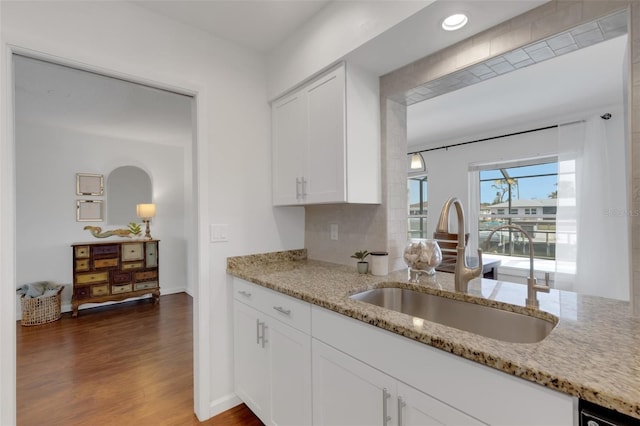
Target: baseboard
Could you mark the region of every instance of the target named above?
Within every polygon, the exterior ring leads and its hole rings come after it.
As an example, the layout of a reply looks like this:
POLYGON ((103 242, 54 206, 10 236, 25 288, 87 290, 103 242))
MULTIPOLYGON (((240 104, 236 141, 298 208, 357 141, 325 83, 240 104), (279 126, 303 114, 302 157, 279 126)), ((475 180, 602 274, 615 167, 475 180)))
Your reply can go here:
POLYGON ((215 400, 210 403, 210 407, 209 411, 210 417, 216 416, 217 415, 242 403, 242 401, 234 392, 233 394, 229 394, 215 400))
MULTIPOLYGON (((79 307, 79 311, 84 309, 88 309, 99 306, 107 306, 107 305, 120 303, 144 299, 152 297, 151 294, 138 297, 134 297, 120 301, 111 301, 100 303, 88 303, 84 304, 79 307)), ((179 293, 186 293, 193 297, 191 293, 188 289, 183 287, 184 288, 179 288, 161 289, 161 296, 179 293)), ((69 301, 68 303, 61 303, 61 313, 72 312, 72 305, 69 301)), ((20 306, 18 303, 16 310, 16 321, 20 321, 22 318, 20 306)))

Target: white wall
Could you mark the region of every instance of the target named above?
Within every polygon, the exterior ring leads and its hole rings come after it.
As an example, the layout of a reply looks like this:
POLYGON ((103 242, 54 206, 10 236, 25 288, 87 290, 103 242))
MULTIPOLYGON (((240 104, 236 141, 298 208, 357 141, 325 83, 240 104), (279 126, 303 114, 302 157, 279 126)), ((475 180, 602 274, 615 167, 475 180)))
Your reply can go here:
POLYGON ((108 197, 83 197, 75 195, 75 173, 103 173, 106 183, 110 172, 119 166, 130 165, 140 167, 150 175, 153 188, 153 200, 157 205, 157 216, 151 223, 152 236, 160 240, 160 260, 161 294, 168 294, 187 290, 187 257, 184 225, 185 209, 183 192, 193 190, 185 186, 183 169, 185 152, 184 147, 115 139, 64 129, 18 123, 16 129, 16 286, 35 281, 50 280, 66 285, 62 301, 64 311, 70 310, 72 284, 71 244, 75 242, 103 242, 117 238, 96 239, 83 229, 85 225, 99 226, 106 230, 116 228, 103 222, 76 222, 75 205, 77 199, 102 199, 108 205, 108 197))
MULTIPOLYGON (((194 152, 194 163, 198 164, 197 203, 187 217, 200 217, 197 232, 190 236, 188 254, 199 278, 194 306, 197 319, 194 335, 197 350, 193 360, 198 367, 195 378, 197 413, 203 420, 237 402, 233 393, 231 330, 231 305, 230 282, 225 272, 227 256, 304 247, 304 213, 302 209, 275 210, 271 207, 270 150, 270 113, 268 104, 265 63, 259 55, 124 2, 0 2, 2 46, 6 53, 9 44, 67 59, 148 83, 156 81, 162 86, 197 95, 197 146, 194 152), (229 243, 208 245, 208 223, 225 223, 229 225, 229 243)), ((2 407, 0 424, 15 423, 15 384, 9 380, 0 384, 2 407)), ((11 233, 11 215, 14 210, 13 191, 2 192, 2 234, 11 233)), ((12 377, 15 342, 4 342, 0 357, 3 377, 12 377)), ((15 276, 1 282, 5 298, 10 297, 11 326, 15 327, 13 308, 15 276)), ((2 133, 0 164, 12 166, 10 137, 2 133)), ((15 253, 10 251, 1 259, 10 276, 15 253)), ((2 104, 10 98, 9 87, 3 83, 2 104)), ((3 172, 1 186, 11 185, 10 175, 3 172)), ((10 327, 3 323, 3 336, 10 327)))
POLYGON ((434 1, 336 1, 329 4, 314 17, 269 54, 268 61, 268 97, 272 100, 288 91, 377 36, 432 3, 434 1))

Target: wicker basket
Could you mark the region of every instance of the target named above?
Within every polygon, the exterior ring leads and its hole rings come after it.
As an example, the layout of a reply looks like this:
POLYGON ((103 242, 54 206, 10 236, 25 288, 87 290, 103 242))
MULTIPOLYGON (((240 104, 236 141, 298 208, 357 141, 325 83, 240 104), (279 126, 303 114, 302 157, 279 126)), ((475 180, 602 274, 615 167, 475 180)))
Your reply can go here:
POLYGON ((25 298, 24 294, 20 297, 22 314, 21 325, 24 326, 31 326, 44 324, 55 321, 61 318, 61 294, 65 286, 60 285, 56 294, 51 296, 34 298, 25 298))

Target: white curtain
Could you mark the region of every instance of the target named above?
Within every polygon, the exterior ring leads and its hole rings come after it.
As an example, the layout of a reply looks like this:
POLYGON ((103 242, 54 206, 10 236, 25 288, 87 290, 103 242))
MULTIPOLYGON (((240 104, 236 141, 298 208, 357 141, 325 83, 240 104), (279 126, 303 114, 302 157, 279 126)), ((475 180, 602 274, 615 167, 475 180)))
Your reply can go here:
POLYGON ((558 134, 559 144, 557 234, 555 287, 581 293, 625 300, 629 299, 629 264, 628 241, 629 231, 625 150, 624 140, 620 138, 611 138, 607 131, 607 122, 596 115, 583 122, 560 126, 558 134))

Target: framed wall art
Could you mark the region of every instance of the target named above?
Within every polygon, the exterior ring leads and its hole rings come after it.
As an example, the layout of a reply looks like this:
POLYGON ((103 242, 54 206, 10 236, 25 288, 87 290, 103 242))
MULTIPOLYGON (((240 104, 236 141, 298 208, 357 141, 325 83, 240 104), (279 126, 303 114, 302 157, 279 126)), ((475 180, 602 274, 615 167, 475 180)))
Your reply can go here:
POLYGON ((89 196, 104 196, 104 178, 102 174, 92 174, 76 173, 76 195, 89 196))
POLYGON ((103 202, 100 200, 77 200, 76 204, 77 218, 76 220, 80 222, 90 222, 103 221, 103 202))

